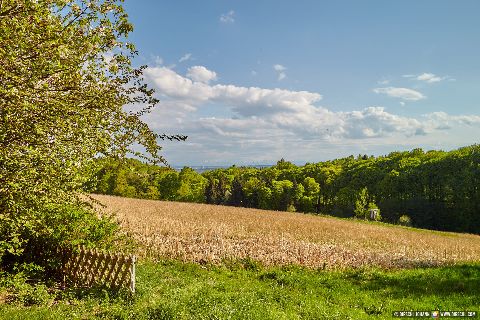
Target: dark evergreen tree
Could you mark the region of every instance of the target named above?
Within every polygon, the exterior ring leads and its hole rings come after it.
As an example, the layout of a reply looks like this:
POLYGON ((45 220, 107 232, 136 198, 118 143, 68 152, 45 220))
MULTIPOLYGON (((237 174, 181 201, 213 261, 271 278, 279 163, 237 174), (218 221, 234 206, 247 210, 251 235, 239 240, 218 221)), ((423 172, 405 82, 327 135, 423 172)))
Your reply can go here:
POLYGON ((230 200, 229 203, 234 206, 243 206, 246 204, 245 199, 245 193, 243 189, 243 185, 240 179, 241 178, 235 177, 232 183, 231 194, 230 200))

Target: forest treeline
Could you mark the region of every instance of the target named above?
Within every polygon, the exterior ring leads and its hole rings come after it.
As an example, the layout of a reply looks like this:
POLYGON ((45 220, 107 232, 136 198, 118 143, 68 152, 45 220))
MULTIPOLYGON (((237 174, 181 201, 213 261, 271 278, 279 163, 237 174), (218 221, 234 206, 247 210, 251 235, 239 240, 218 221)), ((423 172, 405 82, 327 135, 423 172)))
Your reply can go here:
POLYGON ((361 216, 371 208, 379 208, 383 222, 411 224, 416 227, 461 232, 480 233, 480 145, 473 145, 448 152, 442 151, 425 151, 419 149, 403 152, 393 152, 385 156, 377 157, 362 155, 298 166, 282 159, 274 166, 262 169, 235 166, 225 169, 217 169, 200 174, 187 167, 178 172, 173 169, 146 164, 134 159, 119 161, 112 159, 100 159, 95 178, 85 187, 91 192, 129 197, 217 204, 276 210, 326 214, 341 217, 361 216))

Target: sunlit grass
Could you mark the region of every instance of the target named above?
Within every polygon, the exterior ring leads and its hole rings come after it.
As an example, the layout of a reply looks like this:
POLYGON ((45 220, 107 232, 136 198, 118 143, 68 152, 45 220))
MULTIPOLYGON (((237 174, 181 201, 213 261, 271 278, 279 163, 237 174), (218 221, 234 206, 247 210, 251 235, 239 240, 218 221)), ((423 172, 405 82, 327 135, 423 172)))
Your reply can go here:
POLYGON ((480 265, 474 264, 434 268, 387 271, 375 268, 348 269, 343 271, 313 270, 309 268, 296 266, 280 266, 263 267, 248 259, 234 261, 219 266, 208 264, 204 265, 168 260, 156 262, 144 262, 138 266, 137 281, 137 292, 134 298, 113 295, 109 292, 85 291, 51 305, 25 307, 0 303, 0 319, 14 320, 67 319, 262 319, 391 319, 392 311, 403 310, 420 310, 424 311, 443 310, 467 310, 478 311, 478 298, 480 294, 480 265))

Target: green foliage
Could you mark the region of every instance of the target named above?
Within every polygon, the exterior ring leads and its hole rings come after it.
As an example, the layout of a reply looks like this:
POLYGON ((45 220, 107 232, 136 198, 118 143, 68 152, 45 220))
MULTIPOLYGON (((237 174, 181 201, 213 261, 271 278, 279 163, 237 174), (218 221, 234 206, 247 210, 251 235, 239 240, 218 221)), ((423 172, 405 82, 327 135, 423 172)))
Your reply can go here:
POLYGON ((48 292, 48 287, 44 284, 39 283, 31 284, 27 283, 26 279, 18 278, 18 277, 6 283, 11 293, 11 302, 19 304, 25 306, 40 305, 44 305, 49 304, 53 301, 54 297, 48 292))
MULTIPOLYGON (((292 203, 295 191, 293 182, 286 180, 277 181, 273 180, 272 183, 272 199, 271 208, 275 210, 287 211, 287 210, 292 203)), ((290 206, 290 210, 292 209, 290 206)))
POLYGON ((205 202, 204 190, 207 183, 207 179, 203 177, 192 169, 187 167, 184 167, 179 174, 181 185, 177 193, 177 200, 187 202, 197 202, 201 203, 205 202))
MULTIPOLYGON (((158 102, 143 81, 141 69, 132 68, 131 59, 136 53, 134 46, 125 40, 132 27, 118 0, 5 0, 0 2, 0 249, 0 265, 7 268, 20 261, 53 262, 53 252, 59 246, 94 242, 101 246, 112 245, 114 228, 110 220, 98 217, 90 207, 88 198, 81 195, 82 188, 95 170, 94 159, 103 153, 122 158, 131 151, 131 144, 137 143, 144 146, 152 161, 163 162, 156 141, 158 137, 139 118, 158 102), (128 112, 123 108, 132 104, 145 106, 137 112, 128 112), (40 247, 46 256, 39 255, 40 247)), ((142 197, 145 193, 144 188, 131 188, 126 175, 119 175, 112 190, 108 184, 112 177, 106 177, 99 188, 103 191, 142 197)), ((148 196, 154 196, 151 189, 147 189, 148 196)))
POLYGON ((378 207, 374 202, 370 202, 367 207, 367 212, 370 214, 369 219, 376 220, 374 221, 379 221, 382 219, 381 215, 381 211, 378 207), (375 215, 372 218, 371 214, 375 215), (375 212, 371 213, 373 209, 374 211, 375 212))
POLYGON ((151 164, 144 163, 135 159, 124 159, 102 158, 96 160, 95 166, 96 171, 92 178, 84 186, 84 190, 95 193, 115 195, 125 197, 149 199, 160 200, 168 200, 190 202, 205 202, 205 191, 208 180, 190 168, 185 167, 179 172, 167 167, 161 167, 151 164))
POLYGON ((162 172, 156 174, 155 183, 154 187, 155 185, 159 193, 158 199, 169 200, 175 200, 178 192, 182 184, 178 172, 171 170, 162 172))
MULTIPOLYGON (((410 217, 412 226, 431 229, 480 233, 480 190, 480 146, 475 145, 450 152, 414 150, 410 152, 394 152, 386 156, 376 157, 350 157, 298 167, 284 160, 279 161, 275 166, 264 169, 233 167, 204 172, 201 176, 205 178, 204 183, 197 177, 198 196, 184 196, 190 193, 190 189, 185 185, 189 179, 184 179, 183 186, 179 173, 169 169, 145 165, 136 160, 128 162, 133 169, 134 178, 127 178, 127 184, 135 188, 137 197, 145 197, 145 187, 153 181, 160 194, 158 199, 205 202, 266 209, 321 213, 344 217, 370 218, 369 209, 379 209, 376 218, 389 223, 398 223, 398 211, 410 217)), ((101 187, 95 191, 103 194, 102 190, 109 190, 106 194, 113 194, 115 177, 120 176, 117 168, 113 165, 107 170, 102 170, 101 187), (110 181, 110 186, 106 186, 105 180, 110 181)))
POLYGON ((318 196, 318 195, 320 192, 320 188, 319 183, 316 182, 314 178, 310 177, 306 177, 302 183, 305 191, 305 195, 308 196, 318 196))
POLYGON ((407 226, 411 226, 411 220, 409 216, 407 215, 401 215, 398 220, 398 222, 400 225, 407 226))
POLYGON ((368 193, 367 188, 362 188, 357 194, 355 202, 355 207, 354 211, 355 213, 355 217, 363 219, 367 219, 368 209, 367 205, 368 203, 368 193))

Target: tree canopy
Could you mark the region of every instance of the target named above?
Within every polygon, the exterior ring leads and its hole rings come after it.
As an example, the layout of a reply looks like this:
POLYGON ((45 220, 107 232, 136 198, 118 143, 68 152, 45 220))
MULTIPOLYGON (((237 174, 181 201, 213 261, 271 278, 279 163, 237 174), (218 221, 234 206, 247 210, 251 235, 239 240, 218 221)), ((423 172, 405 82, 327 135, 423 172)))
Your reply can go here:
POLYGON ((101 154, 117 157, 132 153, 157 162, 164 162, 156 139, 165 138, 152 132, 140 117, 158 102, 142 77, 143 67, 135 68, 131 60, 137 53, 133 44, 126 41, 133 27, 118 0, 1 0, 0 5, 0 235, 0 262, 5 255, 18 256, 33 248, 35 242, 47 243, 54 238, 56 244, 67 241, 83 241, 96 240, 88 236, 88 221, 82 218, 87 213, 70 216, 64 213, 73 210, 86 211, 85 199, 80 196, 80 189, 90 175, 87 171, 92 168, 92 161, 101 154), (141 144, 147 152, 140 154, 132 149, 133 144, 141 144), (55 224, 62 224, 67 229, 59 230, 55 224), (135 106, 134 111, 127 111, 126 106, 135 106))

